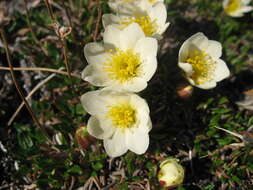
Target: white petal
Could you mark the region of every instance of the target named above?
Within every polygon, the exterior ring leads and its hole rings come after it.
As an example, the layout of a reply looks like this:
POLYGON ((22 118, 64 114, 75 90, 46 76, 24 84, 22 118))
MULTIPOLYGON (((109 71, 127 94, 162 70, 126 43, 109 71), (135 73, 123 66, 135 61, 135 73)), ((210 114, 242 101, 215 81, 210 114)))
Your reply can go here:
POLYGON ((104 139, 104 146, 107 153, 110 157, 117 157, 122 155, 127 152, 127 149, 125 139, 125 134, 118 130, 117 129, 112 137, 113 138, 108 139, 104 139))
POLYGON ((189 39, 185 41, 180 48, 179 52, 179 56, 178 58, 179 62, 185 62, 188 57, 191 57, 189 56, 193 53, 191 52, 199 51, 197 52, 201 51, 199 47, 198 47, 194 44, 193 44, 189 39))
POLYGON ((112 14, 104 14, 102 17, 102 23, 104 28, 105 28, 110 25, 113 24, 118 24, 120 22, 120 18, 119 17, 112 14))
POLYGON ((244 5, 248 5, 249 4, 251 0, 242 0, 242 1, 244 5))
POLYGON ((149 116, 149 120, 147 126, 147 127, 149 131, 152 129, 152 122, 150 117, 149 116))
POLYGON ((187 57, 188 58, 190 50, 190 45, 191 45, 189 41, 187 39, 182 45, 179 50, 179 54, 178 59, 179 62, 183 62, 186 61, 187 57))
POLYGON ((149 81, 152 77, 156 71, 157 67, 157 61, 156 57, 147 57, 145 58, 145 57, 141 59, 146 59, 144 60, 143 60, 143 64, 141 66, 141 77, 145 79, 147 81, 149 81))
POLYGON ((223 7, 225 10, 230 0, 223 0, 223 7))
POLYGON ((111 82, 109 78, 108 77, 107 73, 103 71, 103 68, 97 64, 91 64, 87 66, 86 67, 82 73, 82 79, 92 84, 93 85, 102 87, 105 86, 109 85, 111 82))
POLYGON ((131 24, 123 30, 122 31, 120 34, 120 49, 125 50, 129 49, 133 49, 138 40, 139 40, 145 36, 142 30, 138 24, 134 23, 132 24, 131 24))
POLYGON ((120 43, 120 38, 121 32, 117 27, 113 25, 110 25, 106 27, 104 32, 103 35, 103 40, 105 44, 109 44, 113 46, 114 47, 119 47, 120 43))
POLYGON ((137 110, 136 116, 137 120, 136 122, 138 125, 136 130, 142 133, 147 133, 151 130, 152 126, 151 120, 149 114, 150 113, 148 105, 145 99, 142 98, 137 95, 133 94, 132 93, 130 101, 132 105, 134 105, 136 110, 137 110))
POLYGON ((144 37, 137 41, 137 43, 135 45, 134 51, 140 54, 140 56, 144 58, 147 57, 152 56, 150 57, 155 57, 157 54, 158 47, 158 43, 156 39, 148 37, 144 37))
POLYGON ((241 12, 237 12, 235 13, 229 13, 228 15, 232 16, 233 17, 242 17, 243 15, 243 13, 241 12))
POLYGON ((96 63, 101 64, 106 61, 110 54, 106 52, 106 50, 103 44, 101 43, 97 43, 93 42, 95 43, 88 43, 84 48, 84 54, 86 59, 89 64, 96 63))
POLYGON ((113 1, 109 1, 108 4, 112 11, 116 11, 117 9, 118 3, 117 3, 113 1))
POLYGON ((137 154, 141 154, 145 153, 149 145, 149 137, 148 133, 140 133, 128 131, 127 133, 126 131, 126 145, 128 149, 137 154))
POLYGON ((195 84, 196 87, 203 89, 210 89, 216 87, 216 82, 214 81, 210 81, 208 82, 207 82, 203 84, 197 85, 195 84))
POLYGON ((94 115, 99 115, 104 114, 108 111, 107 110, 106 106, 111 103, 112 100, 107 96, 102 96, 100 95, 101 91, 97 90, 98 91, 90 91, 86 93, 81 96, 81 102, 84 108, 89 114, 94 115))
POLYGON ((115 130, 115 128, 114 127, 106 128, 103 125, 96 117, 92 116, 91 116, 88 121, 87 128, 88 133, 93 136, 99 139, 105 139, 110 138, 113 134, 115 130))
POLYGON ((170 24, 168 21, 166 24, 161 27, 158 33, 161 34, 163 34, 166 30, 170 24))
POLYGON ((251 6, 245 6, 241 8, 241 10, 244 14, 245 13, 249 12, 253 10, 253 7, 251 6))
POLYGON ((141 110, 137 110, 137 115, 138 121, 137 119, 138 125, 138 126, 136 130, 137 131, 141 133, 148 133, 152 128, 152 123, 151 119, 149 115, 149 110, 147 113, 147 111, 143 109, 141 110))
POLYGON ((150 17, 152 21, 156 21, 156 22, 159 27, 164 25, 166 21, 167 17, 167 11, 165 6, 164 3, 158 2, 160 3, 156 3, 152 8, 152 9, 149 10, 148 14, 150 17))
POLYGON ((183 63, 179 62, 178 65, 187 75, 192 75, 194 71, 193 70, 192 65, 188 63, 183 63))
POLYGON ((147 103, 146 100, 135 94, 130 94, 130 100, 131 104, 135 106, 138 111, 142 111, 141 110, 145 111, 148 116, 149 114, 149 108, 147 103))
POLYGON ((131 80, 124 83, 123 84, 118 82, 116 84, 116 82, 112 85, 107 87, 108 90, 118 91, 118 92, 122 91, 129 92, 139 92, 143 90, 147 87, 147 81, 145 79, 138 77, 132 79, 131 80))
POLYGON ((134 92, 139 92, 143 90, 147 87, 147 81, 145 79, 138 77, 137 77, 132 80, 124 84, 125 88, 125 90, 128 90, 134 92))
POLYGON ((212 40, 209 40, 208 42, 208 46, 206 50, 206 53, 212 57, 213 59, 217 59, 221 57, 222 53, 222 46, 220 42, 212 40))
POLYGON ((218 82, 228 77, 229 77, 230 73, 230 72, 226 64, 223 60, 219 59, 218 58, 216 65, 215 74, 214 72, 215 76, 214 77, 217 82, 218 82))
POLYGON ((134 6, 136 6, 140 9, 139 12, 145 12, 148 11, 146 12, 150 11, 151 8, 152 10, 152 5, 148 2, 150 1, 144 0, 138 0, 140 1, 136 1, 136 5, 134 6))
POLYGON ((191 42, 192 43, 201 50, 206 50, 206 49, 208 46, 208 39, 203 33, 199 32, 200 33, 197 33, 190 37, 187 41, 191 42))

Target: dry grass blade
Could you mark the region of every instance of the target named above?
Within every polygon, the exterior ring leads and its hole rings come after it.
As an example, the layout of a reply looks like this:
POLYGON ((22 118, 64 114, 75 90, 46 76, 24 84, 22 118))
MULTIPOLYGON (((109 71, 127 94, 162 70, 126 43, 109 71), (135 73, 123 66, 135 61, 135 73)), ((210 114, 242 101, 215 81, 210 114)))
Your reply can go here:
MULTIPOLYGON (((68 76, 69 74, 67 72, 59 70, 49 68, 37 67, 13 67, 13 70, 16 71, 43 71, 55 73, 63 75, 67 75, 68 76)), ((80 79, 82 77, 79 75, 74 73, 70 73, 72 74, 70 75, 80 79)), ((0 70, 10 70, 10 68, 8 67, 4 67, 0 66, 0 70)))
POLYGON ((243 140, 243 136, 237 133, 233 132, 230 131, 223 128, 217 127, 216 126, 214 127, 220 130, 224 131, 232 135, 241 139, 242 140, 243 140))
MULTIPOLYGON (((56 76, 56 74, 54 73, 52 74, 36 85, 32 90, 27 96, 27 97, 24 99, 29 100, 30 97, 39 89, 46 83, 52 79, 52 78, 56 76)), ((8 122, 8 126, 10 126, 18 114, 24 105, 26 103, 23 101, 12 116, 8 122)))
POLYGON ((42 131, 47 138, 48 141, 52 143, 49 136, 46 131, 40 124, 38 120, 32 110, 30 106, 26 100, 24 95, 20 87, 17 82, 14 72, 13 65, 12 67, 12 62, 9 49, 8 47, 8 43, 6 39, 5 32, 3 28, 1 28, 0 31, 1 35, 4 45, 7 57, 7 61, 9 66, 12 79, 14 84, 16 88, 18 93, 26 106, 26 107, 30 114, 33 120, 36 124, 42 131))

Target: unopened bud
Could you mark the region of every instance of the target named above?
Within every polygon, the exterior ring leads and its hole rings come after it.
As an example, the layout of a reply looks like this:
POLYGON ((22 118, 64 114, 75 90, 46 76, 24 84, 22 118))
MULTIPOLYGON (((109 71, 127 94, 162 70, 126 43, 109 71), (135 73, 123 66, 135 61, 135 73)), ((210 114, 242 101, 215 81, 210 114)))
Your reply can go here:
POLYGON ((186 83, 182 83, 178 85, 177 89, 177 93, 179 97, 183 99, 187 99, 191 96, 193 91, 193 87, 190 85, 186 83))
POLYGON ((69 27, 62 26, 58 23, 56 22, 50 25, 54 28, 56 34, 59 38, 63 39, 68 35, 71 33, 72 29, 73 28, 69 27))
POLYGON ((97 140, 94 137, 90 136, 87 130, 87 127, 83 125, 79 127, 78 127, 77 131, 76 129, 75 137, 78 143, 78 144, 82 150, 86 150, 89 146, 95 142, 97 140))
POLYGON ((184 179, 184 170, 182 166, 177 162, 180 160, 171 158, 172 159, 167 159, 163 161, 160 165, 160 170, 158 174, 158 178, 160 185, 169 189, 177 186, 181 184, 183 184, 182 183, 184 179))

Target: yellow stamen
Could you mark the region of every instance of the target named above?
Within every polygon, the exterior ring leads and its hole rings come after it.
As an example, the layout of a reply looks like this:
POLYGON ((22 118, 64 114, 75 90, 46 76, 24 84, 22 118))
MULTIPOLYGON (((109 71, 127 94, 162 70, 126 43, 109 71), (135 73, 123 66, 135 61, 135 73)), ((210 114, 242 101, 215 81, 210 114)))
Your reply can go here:
POLYGON ((134 50, 129 49, 125 51, 124 51, 117 49, 114 53, 111 49, 110 54, 111 52, 111 57, 104 63, 105 67, 104 70, 109 73, 109 77, 114 80, 116 80, 122 83, 126 82, 140 74, 140 69, 141 61, 140 56, 136 53, 132 51, 134 50))
POLYGON ((153 4, 157 2, 157 0, 148 0, 149 2, 153 4))
MULTIPOLYGON (((124 2, 128 3, 129 2, 133 2, 135 0, 121 0, 124 2)), ((148 0, 149 2, 153 4, 157 2, 157 0, 148 0)))
POLYGON ((123 27, 124 28, 133 23, 135 23, 139 24, 139 25, 142 29, 146 36, 150 36, 154 35, 157 31, 158 25, 157 27, 156 21, 151 21, 151 18, 148 16, 138 16, 134 17, 131 17, 122 19, 122 21, 120 23, 123 27))
POLYGON ((229 0, 227 7, 225 8, 225 12, 230 13, 232 13, 239 9, 242 5, 242 4, 241 0, 229 0))
POLYGON ((107 117, 111 118, 112 122, 115 127, 122 128, 129 128, 133 126, 135 124, 136 120, 136 112, 134 108, 128 103, 126 102, 122 102, 115 106, 108 106, 109 110, 107 114, 107 117))
POLYGON ((191 64, 194 72, 193 73, 190 77, 191 77, 197 85, 202 84, 209 81, 213 79, 213 74, 215 67, 214 62, 210 56, 203 51, 194 51, 192 55, 191 55, 186 59, 186 63, 187 63, 191 64))

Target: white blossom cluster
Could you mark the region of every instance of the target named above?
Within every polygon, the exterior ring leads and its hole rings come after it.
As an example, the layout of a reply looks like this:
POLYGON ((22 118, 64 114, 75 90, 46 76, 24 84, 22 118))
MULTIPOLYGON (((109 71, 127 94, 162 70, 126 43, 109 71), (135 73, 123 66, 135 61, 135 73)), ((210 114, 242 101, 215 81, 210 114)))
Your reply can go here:
MULTIPOLYGON (((108 4, 112 11, 112 14, 105 14, 101 17, 104 29, 102 35, 103 38, 101 42, 95 42, 87 44, 84 48, 84 54, 88 64, 82 73, 82 78, 95 86, 100 87, 99 90, 87 92, 80 98, 85 109, 91 116, 88 121, 87 129, 90 135, 103 140, 104 146, 106 151, 109 156, 114 157, 121 156, 129 150, 138 154, 143 154, 147 150, 149 143, 149 131, 153 128, 149 114, 150 111, 146 101, 136 94, 146 88, 149 80, 152 78, 157 68, 157 62, 158 40, 162 39, 162 35, 168 27, 166 6, 162 0, 109 0, 108 4)), ((200 31, 192 36, 183 43, 179 51, 178 60, 178 65, 182 70, 185 77, 191 85, 203 89, 210 89, 215 87, 218 82, 228 77, 230 72, 225 62, 221 59, 222 51, 222 45, 218 41, 210 40, 200 31)), ((223 6, 226 13, 231 16, 240 16, 252 9, 248 4, 250 1, 232 0, 225 0, 223 6)))
POLYGON ((167 19, 167 12, 164 3, 160 0, 112 0, 107 2, 114 14, 103 14, 102 19, 104 29, 102 42, 96 43, 89 43, 84 48, 84 52, 88 65, 82 73, 82 78, 95 86, 102 87, 102 89, 86 93, 80 98, 85 109, 91 116, 88 122, 87 129, 90 134, 95 137, 103 140, 104 146, 106 151, 109 156, 114 157, 120 156, 130 150, 138 154, 143 154, 147 150, 149 143, 149 131, 153 128, 149 114, 149 108, 146 101, 136 94, 146 88, 148 82, 154 74, 157 68, 157 62, 158 40, 169 25, 166 21, 167 19))

